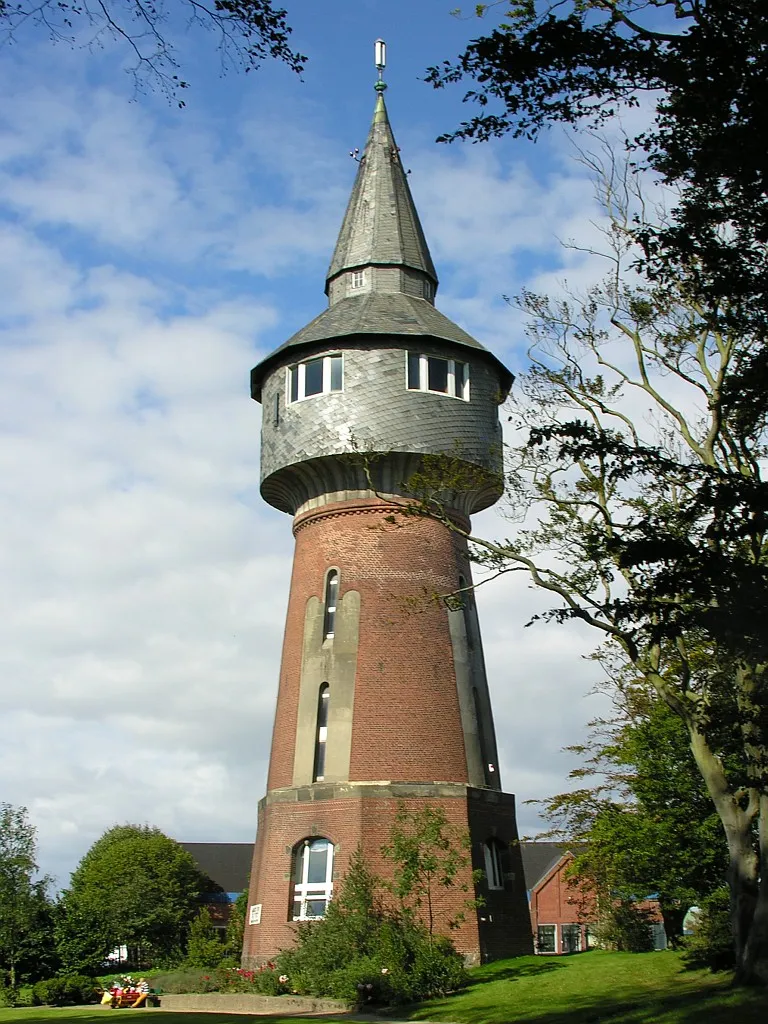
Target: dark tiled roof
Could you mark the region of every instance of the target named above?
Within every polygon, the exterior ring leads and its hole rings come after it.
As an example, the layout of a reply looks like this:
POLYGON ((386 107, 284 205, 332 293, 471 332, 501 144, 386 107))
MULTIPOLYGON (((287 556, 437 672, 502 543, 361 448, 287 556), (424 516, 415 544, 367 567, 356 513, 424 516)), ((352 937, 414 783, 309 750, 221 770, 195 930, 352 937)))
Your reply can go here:
POLYGON ((255 398, 259 398, 262 381, 269 368, 289 350, 339 338, 364 335, 393 336, 411 336, 445 341, 484 353, 498 368, 503 386, 509 388, 512 382, 512 375, 501 362, 465 331, 446 317, 427 300, 398 293, 370 293, 340 300, 332 305, 273 352, 254 369, 252 376, 252 392, 255 398))
POLYGON ((388 119, 383 97, 379 92, 371 127, 327 276, 329 280, 345 270, 366 265, 400 265, 421 271, 437 282, 437 277, 388 119))
POLYGON ((201 870, 222 892, 239 893, 247 887, 253 853, 253 843, 195 843, 181 842, 180 845, 192 855, 201 870))
POLYGON ((541 841, 534 842, 530 841, 520 843, 526 887, 530 891, 546 875, 570 848, 568 844, 541 841))

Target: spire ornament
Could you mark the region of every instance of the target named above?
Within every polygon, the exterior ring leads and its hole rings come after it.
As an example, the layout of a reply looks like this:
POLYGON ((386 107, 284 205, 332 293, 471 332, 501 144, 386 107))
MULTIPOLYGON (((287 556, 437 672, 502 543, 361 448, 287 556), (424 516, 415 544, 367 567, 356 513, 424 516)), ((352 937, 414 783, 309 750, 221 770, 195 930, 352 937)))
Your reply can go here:
POLYGON ((374 55, 375 65, 377 69, 378 77, 377 81, 374 86, 375 90, 380 94, 386 90, 387 86, 383 79, 383 72, 386 65, 386 43, 380 38, 375 41, 374 48, 374 55))

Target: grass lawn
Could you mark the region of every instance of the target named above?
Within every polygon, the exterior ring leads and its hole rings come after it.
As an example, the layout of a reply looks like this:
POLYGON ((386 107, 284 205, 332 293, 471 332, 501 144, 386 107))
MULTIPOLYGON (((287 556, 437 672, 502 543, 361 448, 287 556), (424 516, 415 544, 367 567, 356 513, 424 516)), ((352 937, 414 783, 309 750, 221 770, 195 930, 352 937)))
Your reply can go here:
POLYGON ((683 970, 678 954, 670 952, 627 954, 594 951, 565 957, 528 957, 494 963, 473 971, 470 986, 453 997, 423 1003, 409 1014, 410 1019, 467 1024, 511 1024, 518 1021, 539 1024, 738 1024, 765 1024, 768 1019, 768 992, 729 989, 729 976, 683 970))
MULTIPOLYGON (((768 992, 730 989, 728 976, 685 971, 675 953, 626 954, 595 952, 559 958, 528 957, 491 964, 473 971, 470 985, 459 994, 398 1011, 400 1019, 471 1024, 649 1024, 768 1024, 768 992)), ((264 1024, 295 1024, 302 1018, 205 1013, 150 1011, 116 1011, 120 1019, 146 1021, 156 1015, 156 1024, 243 1024, 248 1021, 264 1024)), ((78 1009, 36 1008, 0 1009, 0 1024, 56 1020, 76 1020, 84 1024, 104 1024, 105 1018, 114 1019, 115 1011, 100 1007, 78 1009)), ((326 1024, 350 1024, 347 1017, 314 1017, 326 1024)), ((389 1019, 399 1018, 396 1009, 389 1019)))
MULTIPOLYGON (((168 1012, 150 1009, 133 1011, 129 1009, 113 1011, 108 1007, 96 1006, 92 1008, 63 1008, 43 1007, 8 1009, 0 1009, 0 1021, 4 1024, 44 1021, 77 1021, 81 1024, 103 1024, 115 1020, 128 1024, 132 1021, 138 1024, 151 1024, 151 1019, 157 1024, 246 1024, 251 1021, 260 1024, 295 1024, 308 1018, 266 1016, 258 1015, 181 1012, 168 1012)), ((350 1024, 349 1019, 324 1017, 311 1018, 324 1024, 350 1024)))

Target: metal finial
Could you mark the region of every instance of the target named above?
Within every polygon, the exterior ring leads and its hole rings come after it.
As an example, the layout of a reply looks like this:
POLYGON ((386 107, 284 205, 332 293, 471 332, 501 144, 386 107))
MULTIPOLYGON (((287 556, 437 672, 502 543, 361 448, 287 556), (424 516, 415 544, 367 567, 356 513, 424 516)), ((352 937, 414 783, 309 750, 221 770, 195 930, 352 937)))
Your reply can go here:
POLYGON ((375 41, 374 48, 375 65, 378 73, 378 79, 374 87, 376 91, 381 93, 387 88, 386 84, 383 80, 383 72, 386 65, 386 43, 380 38, 375 41))

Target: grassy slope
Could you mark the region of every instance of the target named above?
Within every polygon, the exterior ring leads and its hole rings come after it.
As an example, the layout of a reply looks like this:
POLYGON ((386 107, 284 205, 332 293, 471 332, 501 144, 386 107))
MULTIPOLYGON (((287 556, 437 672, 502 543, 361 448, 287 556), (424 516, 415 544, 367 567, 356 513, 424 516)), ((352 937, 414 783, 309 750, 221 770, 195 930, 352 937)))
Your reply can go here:
POLYGON ((529 957, 490 964, 473 972, 471 985, 456 996, 424 1003, 410 1015, 413 1020, 451 1021, 460 1024, 507 1024, 518 1021, 539 1024, 592 1024, 597 1021, 618 1024, 764 1024, 768 1018, 768 994, 729 989, 729 977, 682 970, 679 957, 673 953, 624 954, 596 952, 560 958, 529 957))
MULTIPOLYGON (((401 1014, 415 1021, 424 1020, 462 1024, 603 1024, 765 1024, 768 1020, 768 993, 729 989, 728 977, 682 970, 678 956, 672 953, 624 954, 594 952, 563 958, 529 957, 497 963, 473 971, 470 987, 455 996, 429 1002, 401 1014)), ((105 1015, 112 1020, 114 1012, 98 1006, 91 1009, 59 1009, 45 1008, 0 1009, 0 1024, 6 1024, 52 1020, 76 1020, 83 1024, 104 1024, 105 1015)), ((298 1018, 241 1015, 163 1012, 157 1014, 157 1024, 244 1024, 249 1021, 265 1024, 297 1024, 298 1018)), ((128 1010, 117 1012, 121 1020, 125 1014, 131 1021, 137 1015, 128 1010)), ((322 1017, 323 1024, 339 1024, 339 1018, 322 1017)), ((153 1011, 142 1011, 138 1019, 146 1022, 153 1011)))

